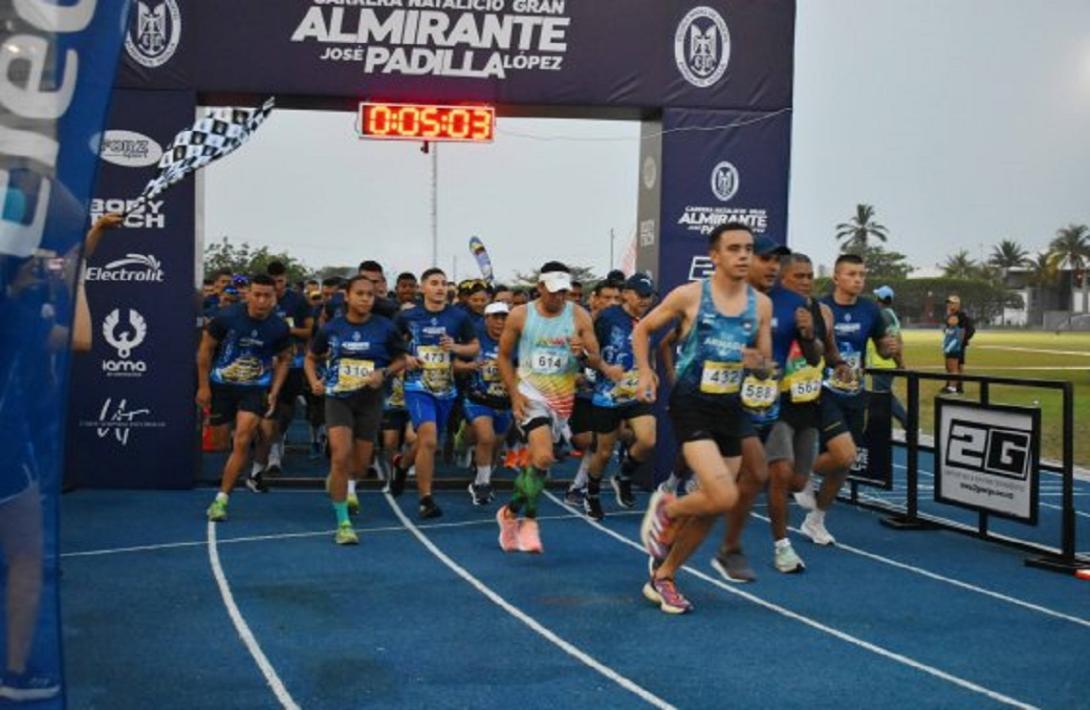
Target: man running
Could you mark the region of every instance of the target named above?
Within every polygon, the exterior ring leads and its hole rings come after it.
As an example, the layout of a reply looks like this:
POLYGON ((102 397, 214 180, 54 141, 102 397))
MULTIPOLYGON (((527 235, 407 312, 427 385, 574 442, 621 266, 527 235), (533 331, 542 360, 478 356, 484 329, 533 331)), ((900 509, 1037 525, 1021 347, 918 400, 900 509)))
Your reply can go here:
POLYGON ((305 371, 312 393, 325 396, 325 418, 331 452, 331 466, 328 488, 337 521, 336 544, 358 544, 358 537, 349 519, 348 497, 351 478, 361 476, 371 459, 382 416, 385 383, 388 378, 397 375, 404 367, 404 340, 390 320, 372 313, 375 291, 372 282, 362 275, 348 281, 347 313, 324 325, 312 341, 305 363, 305 371), (327 360, 323 379, 318 376, 317 365, 319 359, 327 360))
POLYGON ((249 455, 250 444, 259 436, 271 437, 273 431, 272 420, 292 359, 291 330, 286 322, 275 314, 275 284, 271 276, 259 273, 251 281, 248 299, 244 306, 224 311, 209 322, 203 335, 198 356, 199 386, 196 399, 199 406, 211 408, 210 427, 226 427, 234 421, 235 427, 232 451, 224 466, 220 491, 206 512, 208 519, 214 522, 227 521, 228 496, 249 455))
POLYGON ((500 529, 499 544, 504 551, 542 552, 537 519, 537 502, 554 459, 554 445, 567 435, 567 422, 573 409, 577 375, 581 366, 600 367, 601 362, 590 316, 583 308, 566 299, 572 283, 570 269, 560 262, 551 261, 541 266, 538 289, 539 297, 523 307, 516 307, 509 317, 501 338, 498 363, 504 383, 511 397, 513 413, 520 428, 529 441, 530 464, 515 479, 515 491, 509 503, 498 510, 496 518, 500 529), (525 519, 518 519, 519 512, 525 512, 525 519))
POLYGON ((637 273, 625 281, 621 293, 622 304, 602 310, 595 321, 595 333, 601 349, 604 377, 598 378, 593 395, 594 428, 597 440, 588 472, 588 489, 586 499, 586 511, 590 517, 601 520, 604 516, 599 497, 601 478, 613 452, 622 423, 626 423, 632 430, 633 440, 618 472, 611 480, 618 506, 630 510, 635 504, 632 489, 632 475, 653 453, 656 441, 656 421, 651 403, 636 400, 636 385, 639 376, 632 350, 632 333, 635 326, 650 308, 655 290, 654 283, 648 275, 637 273))
POLYGON ((493 500, 491 477, 497 447, 505 438, 512 422, 510 398, 501 376, 498 364, 499 344, 509 313, 508 306, 500 301, 486 305, 484 312, 484 330, 480 334, 480 352, 473 361, 455 361, 455 371, 469 375, 463 406, 466 421, 473 430, 476 476, 468 489, 474 506, 484 506, 493 500))
POLYGON ((657 382, 650 360, 651 334, 681 322, 680 352, 677 363, 677 382, 671 394, 669 411, 685 461, 695 474, 700 487, 680 499, 658 489, 653 493, 641 526, 641 538, 652 559, 653 573, 643 589, 644 596, 666 613, 679 614, 692 610, 692 604, 676 589, 674 574, 702 542, 716 518, 736 506, 739 495, 736 479, 741 465, 742 439, 755 436, 751 421, 741 408, 740 394, 746 369, 767 371, 771 354, 771 304, 768 298, 748 285, 746 280, 753 251, 753 234, 745 224, 727 223, 714 228, 709 237, 709 255, 716 269, 709 279, 679 286, 637 324, 632 338, 638 376, 637 396, 646 402, 654 401, 657 382))
MULTIPOLYGON (((474 358, 479 350, 479 344, 474 326, 464 311, 448 304, 446 299, 447 285, 446 275, 441 269, 431 268, 422 273, 420 281, 424 298, 422 305, 399 312, 395 323, 408 341, 410 353, 404 387, 406 407, 417 435, 415 446, 415 461, 420 517, 426 519, 440 516, 442 512, 432 497, 432 484, 439 436, 447 424, 457 396, 454 380, 452 357, 474 358)), ((410 461, 403 461, 395 467, 389 491, 396 497, 403 491, 410 461)))
POLYGON ((821 302, 830 309, 833 319, 832 331, 840 358, 845 366, 838 367, 827 362, 821 413, 821 453, 813 469, 824 477, 816 496, 810 495, 810 488, 795 497, 797 502, 810 510, 800 528, 817 545, 832 545, 836 540, 825 528, 825 517, 854 464, 858 447, 864 444, 867 398, 863 375, 863 367, 867 341, 872 339, 881 357, 894 358, 899 354, 898 338, 887 335, 887 327, 874 301, 859 298, 865 287, 866 268, 862 257, 854 254, 841 254, 835 263, 833 279, 834 291, 821 302))

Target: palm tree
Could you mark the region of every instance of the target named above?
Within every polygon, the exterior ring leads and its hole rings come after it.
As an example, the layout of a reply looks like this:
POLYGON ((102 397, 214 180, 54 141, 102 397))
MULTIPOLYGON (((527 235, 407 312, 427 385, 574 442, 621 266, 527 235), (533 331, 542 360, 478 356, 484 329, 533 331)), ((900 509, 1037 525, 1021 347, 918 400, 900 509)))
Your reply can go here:
POLYGON ((835 238, 847 240, 842 244, 842 251, 862 254, 867 248, 869 239, 873 237, 884 244, 888 238, 888 228, 873 221, 875 210, 872 205, 857 204, 856 213, 849 222, 836 225, 837 233, 835 238))
POLYGON ((1016 241, 1005 239, 998 244, 994 246, 987 263, 1000 269, 1004 275, 1011 269, 1025 266, 1029 260, 1027 251, 1016 241))
POLYGON ((1030 291, 1032 299, 1032 308, 1030 303, 1026 304, 1027 310, 1034 322, 1038 322, 1036 311, 1043 311, 1044 301, 1043 292, 1053 289, 1059 280, 1059 273, 1054 262, 1053 256, 1048 252, 1041 252, 1034 258, 1028 259, 1027 264, 1029 271, 1027 284, 1032 287, 1030 291))
POLYGON ((1083 272, 1082 285, 1082 311, 1086 312, 1090 304, 1087 300, 1089 281, 1086 277, 1086 270, 1090 262, 1090 227, 1083 225, 1070 224, 1066 227, 1057 230, 1057 234, 1050 245, 1050 255, 1057 268, 1069 268, 1071 272, 1071 287, 1074 291, 1075 271, 1083 272))
POLYGON ((962 249, 947 258, 946 262, 939 267, 943 269, 943 274, 945 278, 958 279, 972 279, 979 276, 980 269, 978 265, 969 255, 968 250, 962 249))

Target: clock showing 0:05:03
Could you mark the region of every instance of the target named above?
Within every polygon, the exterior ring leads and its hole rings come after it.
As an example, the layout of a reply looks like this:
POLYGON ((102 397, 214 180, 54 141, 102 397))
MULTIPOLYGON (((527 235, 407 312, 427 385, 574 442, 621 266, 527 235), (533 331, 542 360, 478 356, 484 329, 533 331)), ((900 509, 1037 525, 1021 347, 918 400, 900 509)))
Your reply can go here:
POLYGON ((494 136, 495 112, 494 107, 363 102, 359 106, 359 135, 364 138, 421 140, 428 141, 448 141, 491 142, 494 136))

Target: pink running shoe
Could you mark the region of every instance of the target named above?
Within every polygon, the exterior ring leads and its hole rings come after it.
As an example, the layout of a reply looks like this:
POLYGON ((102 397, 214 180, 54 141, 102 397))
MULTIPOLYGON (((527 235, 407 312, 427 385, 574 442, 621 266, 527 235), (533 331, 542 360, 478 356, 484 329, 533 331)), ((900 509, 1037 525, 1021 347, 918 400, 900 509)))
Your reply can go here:
POLYGON ((528 518, 522 521, 518 531, 518 548, 520 551, 534 554, 539 554, 543 552, 543 548, 539 535, 539 526, 536 520, 528 518))
POLYGON ((693 606, 677 589, 673 579, 656 579, 652 576, 643 588, 643 593, 646 599, 658 605, 663 613, 674 614, 682 614, 692 611, 693 606))
POLYGON ((641 540, 648 554, 655 559, 660 561, 666 558, 672 544, 672 520, 666 515, 666 506, 676 497, 672 494, 656 489, 652 494, 640 527, 641 540))
POLYGON ((504 552, 511 552, 519 550, 519 520, 515 516, 510 514, 509 510, 506 505, 499 508, 496 515, 496 520, 500 528, 499 541, 499 545, 504 552))

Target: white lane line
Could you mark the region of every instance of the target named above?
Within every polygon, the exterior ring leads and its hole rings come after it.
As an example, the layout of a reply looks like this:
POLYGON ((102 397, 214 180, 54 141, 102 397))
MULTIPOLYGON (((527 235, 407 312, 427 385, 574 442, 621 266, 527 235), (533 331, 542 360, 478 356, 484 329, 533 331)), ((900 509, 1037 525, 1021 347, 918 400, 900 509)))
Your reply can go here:
MULTIPOLYGON (((691 567, 685 565, 682 570, 721 589, 774 612, 888 659, 920 671, 963 688, 985 696, 997 702, 1015 707, 1028 709, 1036 707, 1029 704, 898 653, 864 640, 746 592, 691 567)), ((646 555, 642 545, 584 516, 585 522, 602 532, 646 555)), ((571 512, 576 512, 546 490, 544 494, 557 504, 571 512)))
MULTIPOLYGON (((62 553, 61 558, 71 558, 101 556, 114 554, 202 546, 206 544, 204 540, 110 548, 62 553)), ((325 530, 295 533, 283 533, 219 539, 218 544, 223 544, 303 538, 331 535, 335 532, 334 528, 325 530)), ((418 526, 423 529, 467 527, 494 524, 493 519, 442 523, 425 524, 418 526)), ((355 530, 360 533, 405 532, 405 528, 401 525, 378 527, 356 527, 355 530)), ((577 515, 559 515, 555 516, 541 516, 538 520, 554 520, 579 519, 577 515)), ((627 515, 639 515, 641 511, 620 511, 612 514, 620 516, 627 515)))
POLYGON ((615 671, 560 637, 527 614, 511 604, 445 554, 405 516, 393 498, 387 494, 387 501, 404 526, 438 559, 460 577, 495 604, 569 655, 640 698, 654 707, 673 710, 674 706, 615 671))
POLYGON ((1037 353, 1063 355, 1090 357, 1090 352, 1084 351, 1076 351, 1048 349, 1030 348, 1014 346, 982 345, 975 345, 975 349, 1001 350, 1005 351, 1037 353))
MULTIPOLYGON (((930 571, 926 569, 905 563, 845 544, 837 539, 836 548, 884 564, 907 571, 944 583, 1009 603, 1023 608, 1090 628, 1090 620, 1070 615, 1030 602, 966 582, 930 571)), ((771 522, 769 518, 752 512, 751 516, 766 522, 771 522)), ((790 526, 789 530, 801 536, 803 531, 790 526)))
POLYGON ((207 526, 207 540, 209 556, 213 574, 222 596, 225 606, 239 636, 250 653, 282 707, 288 710, 299 710, 299 706, 293 699, 261 648, 238 608, 223 570, 218 553, 215 523, 208 521, 207 526))

